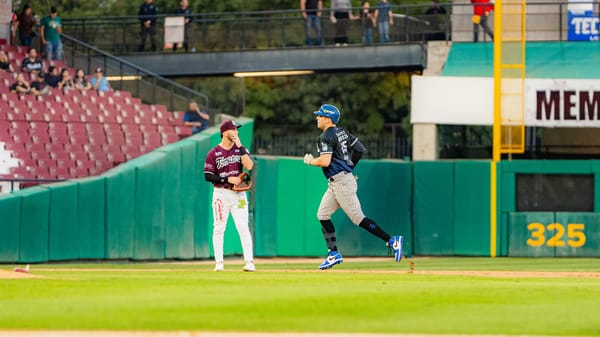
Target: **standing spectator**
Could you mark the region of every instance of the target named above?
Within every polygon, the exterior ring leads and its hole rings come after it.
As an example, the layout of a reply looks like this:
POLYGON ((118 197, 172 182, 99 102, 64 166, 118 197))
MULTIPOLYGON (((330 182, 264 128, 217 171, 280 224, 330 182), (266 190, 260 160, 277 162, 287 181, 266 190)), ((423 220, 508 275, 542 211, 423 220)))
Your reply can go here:
POLYGON ((369 1, 363 1, 362 4, 361 12, 360 16, 361 20, 362 36, 362 44, 372 44, 372 33, 374 25, 374 16, 370 9, 370 5, 369 1))
POLYGON ((59 82, 61 81, 61 77, 59 71, 59 69, 55 66, 49 66, 48 68, 48 72, 45 77, 45 80, 48 85, 49 86, 53 88, 58 88, 59 86, 59 82))
POLYGON ((446 14, 447 12, 445 8, 440 6, 439 5, 437 1, 438 0, 432 0, 431 3, 431 4, 428 8, 425 13, 427 15, 446 14))
POLYGON ((10 27, 10 39, 9 44, 12 45, 16 45, 16 38, 18 27, 18 17, 15 11, 14 10, 11 14, 10 27))
POLYGON ((357 182, 353 173, 355 168, 362 156, 367 150, 357 137, 344 128, 337 126, 340 118, 340 112, 338 108, 330 104, 325 104, 315 111, 317 126, 322 132, 316 145, 320 156, 315 158, 308 152, 303 159, 305 164, 322 168, 327 182, 327 188, 321 200, 317 213, 317 218, 321 225, 321 229, 329 252, 324 262, 320 265, 319 269, 328 269, 344 261, 337 247, 335 227, 330 218, 340 207, 355 225, 361 227, 380 239, 393 250, 396 262, 400 262, 402 258, 402 250, 403 236, 391 236, 385 231, 373 220, 365 216, 357 195, 357 182))
POLYGON ((62 33, 62 22, 60 18, 57 14, 57 10, 55 7, 51 7, 49 16, 44 17, 41 22, 40 31, 42 43, 45 47, 47 61, 58 60, 62 60, 63 48, 59 33, 62 33))
POLYGON ((17 18, 17 28, 20 44, 23 46, 31 46, 33 42, 35 35, 34 29, 36 25, 36 21, 33 15, 32 10, 30 6, 26 4, 23 8, 22 12, 17 18))
POLYGON ((140 39, 141 37, 140 45, 137 52, 143 52, 145 48, 145 42, 149 34, 151 43, 152 51, 156 51, 156 16, 158 11, 157 7, 153 4, 152 0, 145 0, 145 2, 140 5, 138 14, 141 24, 140 39))
POLYGON ((92 89, 105 92, 111 91, 110 85, 107 79, 103 74, 102 68, 98 67, 95 71, 95 75, 92 78, 90 82, 92 89))
POLYGON ((209 127, 208 122, 210 117, 204 110, 199 107, 197 103, 193 101, 189 103, 188 109, 185 113, 184 118, 184 125, 192 127, 192 134, 195 134, 209 127))
POLYGON ((60 80, 58 83, 58 88, 64 90, 62 91, 66 91, 74 88, 75 87, 72 76, 70 74, 68 69, 67 68, 63 68, 60 72, 60 80))
POLYGON ((14 72, 14 69, 5 51, 4 50, 0 50, 0 72, 10 72, 10 73, 14 72))
POLYGON ((428 41, 433 40, 446 40, 447 38, 446 34, 448 31, 448 40, 449 38, 449 32, 450 32, 448 20, 446 16, 447 12, 446 9, 438 4, 437 0, 432 0, 430 5, 426 11, 424 15, 428 15, 427 20, 431 23, 432 31, 427 33, 426 37, 428 41))
POLYGON ((389 4, 387 0, 380 0, 377 6, 375 11, 376 23, 378 26, 378 30, 381 43, 385 43, 390 41, 389 31, 390 25, 393 25, 393 15, 390 2, 389 4))
POLYGON ((92 88, 90 83, 87 79, 84 70, 80 68, 76 72, 75 78, 74 81, 75 88, 81 91, 88 90, 92 88))
POLYGON ((321 21, 322 7, 323 5, 322 0, 300 0, 300 5, 302 12, 303 17, 305 21, 305 42, 307 46, 313 44, 310 35, 311 28, 314 28, 315 35, 314 45, 322 45, 322 36, 321 21))
POLYGON ((252 238, 248 224, 249 215, 248 210, 248 199, 245 191, 234 191, 233 187, 242 182, 239 176, 244 169, 249 171, 253 169, 254 163, 247 148, 242 145, 238 133, 238 128, 242 126, 230 120, 220 124, 221 142, 208 152, 205 160, 204 169, 205 180, 213 184, 212 208, 213 212, 213 247, 215 262, 215 271, 224 271, 224 254, 223 250, 224 240, 224 234, 229 216, 231 214, 240 238, 245 262, 244 271, 252 272, 256 270, 253 261, 253 251, 252 238))
POLYGON ((473 24, 473 41, 478 43, 479 27, 480 25, 483 29, 484 33, 484 40, 485 38, 485 34, 489 35, 492 42, 494 38, 493 32, 488 25, 488 20, 489 14, 494 10, 494 5, 489 2, 489 0, 470 0, 473 5, 473 12, 474 14, 472 18, 473 24))
MULTIPOLYGON (((191 22, 192 22, 193 18, 191 15, 191 11, 188 5, 188 0, 180 0, 180 7, 174 13, 179 16, 184 16, 184 40, 182 45, 185 51, 188 52, 189 44, 191 22)), ((173 43, 173 52, 177 52, 176 51, 178 47, 178 43, 173 43)))
POLYGON ((352 6, 349 0, 332 0, 331 7, 330 21, 335 25, 335 34, 334 41, 336 45, 341 45, 339 44, 347 45, 348 41, 347 33, 349 21, 358 18, 353 15, 352 10, 352 6))
POLYGON ((34 74, 38 74, 43 72, 44 66, 42 59, 38 57, 37 52, 35 48, 30 48, 27 53, 28 56, 22 61, 21 67, 22 71, 34 74))

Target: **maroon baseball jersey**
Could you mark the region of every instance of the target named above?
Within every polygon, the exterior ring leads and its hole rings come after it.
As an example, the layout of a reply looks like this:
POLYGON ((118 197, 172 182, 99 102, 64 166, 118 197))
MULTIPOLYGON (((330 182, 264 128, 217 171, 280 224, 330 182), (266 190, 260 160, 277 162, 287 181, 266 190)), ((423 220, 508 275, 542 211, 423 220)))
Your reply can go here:
MULTIPOLYGON (((211 173, 224 178, 231 176, 237 176, 241 174, 243 170, 243 166, 241 160, 241 156, 244 154, 241 149, 234 144, 231 149, 228 150, 218 145, 209 151, 206 157, 204 168, 204 173, 211 173)), ((216 187, 224 187, 228 188, 234 185, 232 185, 227 183, 223 184, 212 183, 216 187)))

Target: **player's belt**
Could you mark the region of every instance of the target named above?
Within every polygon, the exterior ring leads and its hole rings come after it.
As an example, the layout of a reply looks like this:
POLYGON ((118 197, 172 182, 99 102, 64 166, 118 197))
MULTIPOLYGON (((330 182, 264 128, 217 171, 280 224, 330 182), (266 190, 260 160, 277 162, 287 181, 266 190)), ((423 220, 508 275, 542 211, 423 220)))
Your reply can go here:
POLYGON ((342 171, 334 175, 329 178, 328 179, 329 182, 334 182, 336 178, 337 179, 342 178, 340 177, 347 174, 350 173, 346 171, 342 171))

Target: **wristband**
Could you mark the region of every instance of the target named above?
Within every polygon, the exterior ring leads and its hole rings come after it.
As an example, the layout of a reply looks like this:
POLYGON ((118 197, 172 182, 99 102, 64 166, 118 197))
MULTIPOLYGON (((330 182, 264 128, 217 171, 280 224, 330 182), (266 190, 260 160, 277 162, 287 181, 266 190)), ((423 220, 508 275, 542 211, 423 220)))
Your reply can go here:
POLYGON ((242 153, 242 155, 247 154, 249 155, 249 153, 248 149, 244 146, 243 145, 240 147, 239 148, 242 153))

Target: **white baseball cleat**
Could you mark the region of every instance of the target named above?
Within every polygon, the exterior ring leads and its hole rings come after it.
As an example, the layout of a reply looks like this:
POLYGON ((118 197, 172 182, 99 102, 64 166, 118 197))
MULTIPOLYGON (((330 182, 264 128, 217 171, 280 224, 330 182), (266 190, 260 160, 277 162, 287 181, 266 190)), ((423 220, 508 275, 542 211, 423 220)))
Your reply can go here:
POLYGON ((255 272, 256 270, 254 263, 251 261, 249 262, 247 262, 243 268, 243 271, 248 272, 255 272))
POLYGON ((224 263, 222 262, 217 262, 214 269, 215 272, 219 272, 224 271, 224 263))

